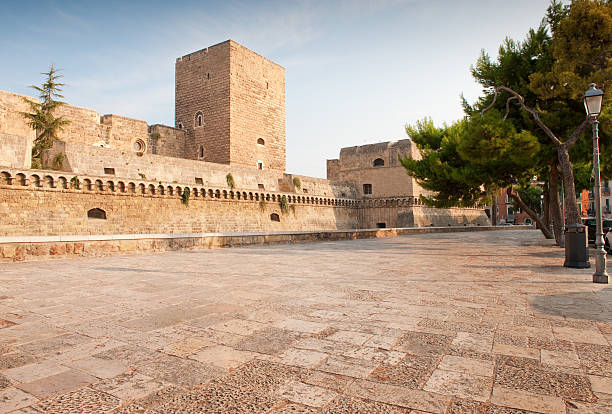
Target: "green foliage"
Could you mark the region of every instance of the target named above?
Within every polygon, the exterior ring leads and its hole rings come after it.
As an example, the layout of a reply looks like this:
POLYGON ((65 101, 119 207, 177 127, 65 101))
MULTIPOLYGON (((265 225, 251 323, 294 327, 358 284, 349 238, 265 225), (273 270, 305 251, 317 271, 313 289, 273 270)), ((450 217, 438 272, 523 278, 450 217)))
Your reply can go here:
MULTIPOLYGON (((431 120, 424 120, 405 129, 421 152, 422 160, 400 159, 406 169, 430 195, 422 198, 426 204, 442 207, 471 205, 487 199, 487 193, 497 188, 515 186, 526 190, 533 175, 546 181, 551 164, 557 163, 557 152, 550 140, 526 112, 517 107, 516 101, 505 102, 508 96, 501 96, 483 117, 480 113, 493 102, 493 87, 507 86, 524 97, 526 104, 538 110, 540 117, 562 140, 566 140, 585 117, 581 97, 591 81, 597 81, 602 87, 610 77, 608 63, 612 57, 612 3, 592 0, 575 0, 567 7, 553 0, 540 27, 529 31, 524 41, 520 42, 507 38, 500 47, 496 61, 483 51, 471 70, 473 76, 483 87, 483 95, 474 105, 462 100, 466 117, 452 125, 436 128, 431 120)), ((591 135, 586 133, 570 151, 570 156, 576 168, 575 181, 578 188, 589 186, 592 152, 591 135)), ((600 150, 604 177, 612 176, 612 151, 606 149, 612 146, 612 104, 605 104, 601 117, 600 150)))
POLYGON ((260 207, 261 211, 265 211, 266 209, 267 204, 265 200, 265 199, 262 198, 259 202, 259 209, 260 207))
POLYGON ((31 164, 31 168, 34 169, 42 169, 42 163, 40 158, 36 158, 32 157, 31 164))
POLYGON ((280 200, 279 203, 280 208, 282 213, 284 214, 288 212, 289 210, 289 205, 287 197, 284 195, 283 195, 280 200))
POLYGON ((299 177, 293 177, 293 184, 296 189, 301 189, 301 185, 302 185, 301 181, 299 177))
POLYGON ((71 186, 76 189, 80 189, 80 181, 78 177, 79 176, 73 176, 70 180, 71 186))
POLYGON ((226 181, 229 188, 233 190, 235 187, 235 182, 233 177, 231 173, 228 173, 226 176, 226 181))
POLYGON ((420 196, 425 204, 438 207, 465 206, 473 206, 486 197, 487 193, 482 187, 482 170, 478 165, 461 158, 458 149, 462 134, 465 128, 465 121, 460 121, 450 126, 445 126, 441 128, 435 127, 431 120, 426 119, 413 126, 406 126, 406 131, 421 151, 421 160, 415 160, 408 157, 399 157, 400 162, 406 169, 409 175, 413 176, 424 189, 432 192, 431 196, 420 196))
POLYGON ((183 204, 187 206, 189 204, 190 194, 190 189, 189 187, 185 187, 183 190, 181 198, 182 205, 183 204))
POLYGON ((58 81, 62 76, 57 74, 58 70, 51 65, 48 72, 40 73, 46 77, 41 86, 29 86, 39 92, 41 103, 38 103, 26 98, 23 98, 30 108, 30 112, 22 112, 21 114, 26 120, 29 126, 36 130, 36 138, 34 139, 32 152, 33 164, 40 165, 40 158, 43 151, 49 148, 53 145, 54 140, 58 138, 59 131, 63 130, 63 127, 71 122, 61 117, 57 117, 53 114, 57 108, 66 103, 56 100, 64 97, 61 95, 62 87, 66 85, 58 81))
POLYGON ((142 180, 146 180, 147 178, 145 174, 143 173, 138 173, 138 174, 142 180))
POLYGON ((52 161, 53 167, 54 169, 59 170, 63 168, 64 158, 65 160, 64 153, 59 152, 61 153, 56 154, 52 161))

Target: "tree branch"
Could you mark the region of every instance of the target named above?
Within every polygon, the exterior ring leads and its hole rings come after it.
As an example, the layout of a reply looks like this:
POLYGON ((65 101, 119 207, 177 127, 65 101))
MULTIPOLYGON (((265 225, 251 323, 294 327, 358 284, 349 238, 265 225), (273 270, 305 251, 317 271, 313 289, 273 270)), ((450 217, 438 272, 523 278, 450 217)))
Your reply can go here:
POLYGON ((515 96, 512 97, 508 98, 506 102, 506 112, 503 118, 505 122, 509 114, 510 108, 510 106, 509 105, 511 100, 514 100, 518 98, 515 96))
POLYGON ((530 208, 527 205, 522 199, 517 191, 515 191, 512 187, 508 187, 506 190, 507 195, 515 200, 520 207, 535 221, 543 234, 544 234, 545 238, 550 239, 554 238, 553 234, 551 234, 550 230, 539 215, 534 211, 530 208))
POLYGON ((571 135, 569 139, 562 144, 564 146, 568 148, 568 149, 572 147, 577 141, 584 131, 584 130, 589 123, 590 123, 591 119, 587 116, 585 119, 579 126, 571 135))
MULTIPOLYGON (((537 111, 525 105, 524 99, 522 96, 512 89, 504 86, 500 86, 495 89, 494 98, 491 104, 487 107, 481 112, 481 116, 492 107, 496 102, 500 90, 501 91, 505 91, 513 95, 514 98, 517 99, 523 109, 530 114, 536 123, 545 133, 548 136, 555 146, 560 146, 563 144, 550 129, 541 120, 537 111)), ((508 109, 508 100, 506 105, 508 109)))

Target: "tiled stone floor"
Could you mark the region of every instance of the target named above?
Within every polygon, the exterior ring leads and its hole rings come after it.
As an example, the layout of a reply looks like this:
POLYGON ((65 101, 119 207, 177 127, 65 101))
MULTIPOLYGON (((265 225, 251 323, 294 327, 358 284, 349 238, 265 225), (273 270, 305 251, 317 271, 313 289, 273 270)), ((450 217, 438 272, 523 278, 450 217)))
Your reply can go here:
POLYGON ((563 252, 534 231, 518 230, 468 233, 417 235, 392 238, 133 256, 5 264, 0 269, 0 413, 267 413, 607 413, 612 411, 612 289, 591 283, 592 270, 563 269, 563 252))

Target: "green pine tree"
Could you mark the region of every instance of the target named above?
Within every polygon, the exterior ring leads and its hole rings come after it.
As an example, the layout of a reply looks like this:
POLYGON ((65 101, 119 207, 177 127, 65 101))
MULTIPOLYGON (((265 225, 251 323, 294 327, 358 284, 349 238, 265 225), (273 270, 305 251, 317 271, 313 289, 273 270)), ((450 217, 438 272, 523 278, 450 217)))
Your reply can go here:
POLYGON ((22 112, 22 115, 26 118, 28 125, 36 131, 36 138, 34 139, 32 151, 32 164, 33 168, 41 168, 41 155, 44 150, 50 148, 64 126, 68 125, 71 122, 61 117, 57 117, 53 114, 57 108, 66 103, 58 100, 65 97, 61 94, 62 88, 66 85, 58 80, 63 77, 57 73, 58 69, 51 65, 48 72, 40 73, 45 76, 43 83, 40 86, 32 85, 31 88, 39 92, 40 103, 24 98, 24 100, 30 107, 30 112, 22 112))

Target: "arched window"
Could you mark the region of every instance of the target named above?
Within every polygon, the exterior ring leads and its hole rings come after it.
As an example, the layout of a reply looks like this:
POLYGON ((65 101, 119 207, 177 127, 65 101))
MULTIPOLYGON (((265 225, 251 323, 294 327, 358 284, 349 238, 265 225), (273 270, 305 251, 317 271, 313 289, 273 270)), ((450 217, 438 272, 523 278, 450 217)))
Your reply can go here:
POLYGON ((202 127, 204 123, 203 120, 203 116, 202 112, 197 112, 195 116, 195 126, 198 127, 202 127))
POLYGON ((376 167, 384 166, 384 160, 380 158, 374 159, 373 166, 376 167))
POLYGON ((93 219, 106 219, 106 212, 103 210, 98 208, 94 208, 87 211, 87 217, 93 219))
POLYGON ((265 145, 265 142, 263 138, 258 138, 257 140, 257 144, 261 145, 265 145))
POLYGON ((270 216, 271 221, 280 222, 280 216, 276 213, 272 213, 270 216))
POLYGON ((199 148, 199 157, 202 158, 204 157, 204 150, 203 146, 200 145, 199 148))

